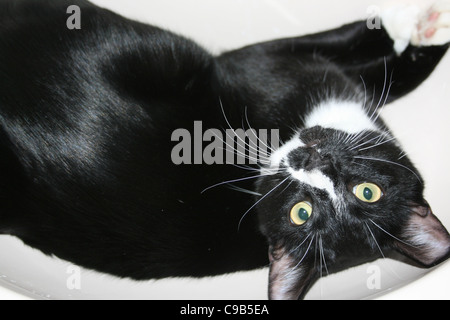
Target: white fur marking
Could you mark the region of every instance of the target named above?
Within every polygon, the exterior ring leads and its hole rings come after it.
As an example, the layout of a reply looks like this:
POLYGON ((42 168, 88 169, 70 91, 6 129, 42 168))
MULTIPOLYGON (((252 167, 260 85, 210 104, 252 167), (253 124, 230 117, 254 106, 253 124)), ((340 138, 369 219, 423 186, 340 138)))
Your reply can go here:
POLYGON ((299 135, 295 135, 294 137, 282 146, 279 149, 272 153, 271 158, 270 156, 271 169, 279 168, 279 167, 284 159, 293 151, 301 147, 305 146, 303 142, 300 140, 299 135))
POLYGON ((438 257, 443 257, 447 253, 448 249, 448 240, 438 233, 433 231, 428 225, 413 224, 406 233, 410 237, 410 241, 413 245, 426 248, 427 256, 430 260, 434 260, 438 257))
POLYGON ((294 178, 298 180, 302 183, 310 186, 317 189, 326 191, 330 197, 332 201, 334 207, 338 216, 342 214, 346 207, 345 202, 336 194, 334 185, 330 178, 323 174, 320 170, 316 169, 311 171, 307 171, 303 169, 297 171, 292 168, 289 168, 288 171, 292 176, 294 178))
POLYGON ((296 171, 289 167, 288 171, 292 176, 301 182, 310 186, 317 189, 324 190, 328 193, 334 203, 338 201, 338 197, 335 192, 334 185, 332 181, 320 171, 317 168, 311 171, 307 171, 303 169, 296 171))
POLYGON ((419 21, 419 16, 421 11, 419 7, 414 5, 397 5, 386 9, 382 12, 381 16, 383 24, 391 39, 394 39, 394 49, 399 55, 405 51, 414 35, 417 30, 417 28, 419 21))
POLYGON ((329 128, 339 130, 351 134, 356 134, 366 130, 375 131, 379 130, 366 113, 361 104, 355 102, 331 100, 315 108, 306 118, 306 127, 310 128, 316 126, 320 126, 324 128, 329 128))
POLYGON ((430 9, 421 16, 418 29, 412 40, 412 44, 418 46, 423 46, 444 45, 450 43, 450 0, 442 0, 436 2, 430 9), (431 36, 427 34, 431 30, 436 30, 431 36), (438 15, 436 19, 432 19, 433 15, 438 15))
POLYGON ((444 45, 450 42, 450 0, 442 0, 436 2, 430 9, 424 11, 417 5, 407 5, 401 4, 390 7, 382 11, 381 18, 384 26, 389 35, 394 41, 394 48, 398 55, 404 52, 410 43, 415 46, 421 46, 444 45), (436 31, 431 36, 427 35, 431 28, 436 31), (439 14, 438 19, 429 19, 434 14, 439 14))

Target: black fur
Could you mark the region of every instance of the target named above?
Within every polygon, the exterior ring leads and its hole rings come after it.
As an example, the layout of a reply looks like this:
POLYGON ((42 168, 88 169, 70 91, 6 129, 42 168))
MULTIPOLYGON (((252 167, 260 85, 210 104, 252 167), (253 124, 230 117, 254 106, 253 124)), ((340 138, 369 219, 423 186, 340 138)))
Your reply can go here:
MULTIPOLYGON (((369 30, 362 21, 332 31, 304 37, 268 42, 214 56, 189 40, 158 28, 131 21, 81 0, 1 0, 0 5, 0 176, 0 232, 15 235, 31 246, 83 266, 122 277, 145 279, 178 276, 204 276, 257 268, 268 264, 267 249, 288 234, 297 233, 276 222, 264 223, 265 217, 281 207, 275 201, 260 205, 261 220, 253 212, 247 215, 238 229, 242 215, 256 202, 253 196, 220 186, 202 194, 204 189, 220 182, 244 177, 249 174, 233 165, 174 165, 171 160, 171 133, 180 127, 193 131, 194 120, 202 120, 204 129, 228 127, 222 109, 233 128, 241 128, 245 113, 254 129, 279 129, 282 142, 288 140, 306 112, 331 92, 344 98, 356 96, 362 92, 361 76, 376 101, 380 100, 387 69, 392 72, 393 82, 387 102, 393 101, 414 89, 431 73, 449 46, 421 48, 410 47, 400 56, 395 55, 392 42, 384 30, 369 30), (80 6, 82 13, 82 30, 66 29, 67 7, 73 4, 80 6)), ((351 203, 354 218, 340 225, 332 241, 339 244, 339 235, 348 231, 358 239, 346 239, 340 246, 327 249, 329 259, 341 252, 338 269, 364 261, 355 261, 355 252, 347 242, 367 240, 367 233, 357 234, 361 217, 359 203, 351 203)), ((260 180, 258 192, 266 193, 281 177, 272 181, 260 180)), ((284 195, 290 198, 304 191, 293 183, 284 195)), ((254 180, 245 180, 238 186, 255 191, 254 180)), ((377 254, 377 248, 367 243, 370 258, 377 254)), ((335 228, 323 216, 322 227, 335 228)), ((282 206, 288 207, 293 200, 282 200, 282 206)), ((269 220, 286 219, 273 215, 269 220)), ((288 246, 297 246, 295 238, 288 246)), ((423 190, 411 190, 416 195, 423 190)))

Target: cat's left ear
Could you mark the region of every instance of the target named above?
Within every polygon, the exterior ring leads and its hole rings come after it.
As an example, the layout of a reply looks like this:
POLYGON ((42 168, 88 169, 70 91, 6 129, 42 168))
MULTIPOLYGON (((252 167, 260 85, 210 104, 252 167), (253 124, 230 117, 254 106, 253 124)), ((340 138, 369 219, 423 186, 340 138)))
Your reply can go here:
POLYGON ((284 248, 280 248, 274 249, 272 246, 269 250, 270 265, 269 284, 269 300, 296 300, 303 299, 310 286, 316 278, 316 269, 310 261, 301 261, 301 263, 293 259, 289 254, 285 252, 284 248))
POLYGON ((449 258, 450 252, 450 236, 447 230, 433 213, 428 203, 424 202, 423 206, 413 204, 410 206, 411 214, 407 223, 402 230, 401 239, 397 239, 394 245, 397 250, 416 261, 427 267, 431 267, 449 258))

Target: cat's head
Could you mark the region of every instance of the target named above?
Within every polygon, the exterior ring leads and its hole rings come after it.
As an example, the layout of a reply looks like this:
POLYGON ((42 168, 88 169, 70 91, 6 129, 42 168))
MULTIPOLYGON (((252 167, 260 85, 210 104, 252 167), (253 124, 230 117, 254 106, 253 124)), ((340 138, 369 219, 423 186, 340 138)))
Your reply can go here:
POLYGON ((393 250, 397 251, 427 267, 435 265, 449 257, 450 239, 448 232, 433 214, 423 195, 424 185, 421 177, 411 162, 388 132, 368 123, 349 129, 349 124, 327 125, 317 125, 311 118, 308 125, 271 155, 271 167, 263 171, 264 176, 258 181, 258 192, 266 197, 257 207, 262 231, 269 241, 270 273, 269 294, 271 299, 297 299, 303 297, 311 284, 320 276, 374 260, 393 250))

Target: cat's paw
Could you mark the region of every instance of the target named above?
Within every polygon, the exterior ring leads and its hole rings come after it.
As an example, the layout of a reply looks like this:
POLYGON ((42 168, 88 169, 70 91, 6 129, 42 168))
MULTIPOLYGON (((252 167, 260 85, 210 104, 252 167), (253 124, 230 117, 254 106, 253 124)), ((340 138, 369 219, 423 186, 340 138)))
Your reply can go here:
POLYGON ((425 13, 420 18, 416 30, 412 38, 411 43, 416 46, 421 46, 444 45, 450 42, 450 0, 441 0, 436 3, 425 13))
POLYGON ((421 10, 420 6, 412 5, 399 5, 387 8, 381 14, 383 25, 390 36, 394 41, 394 48, 399 55, 411 44, 415 46, 423 46, 444 45, 450 42, 450 0, 439 0, 427 10, 421 10))

